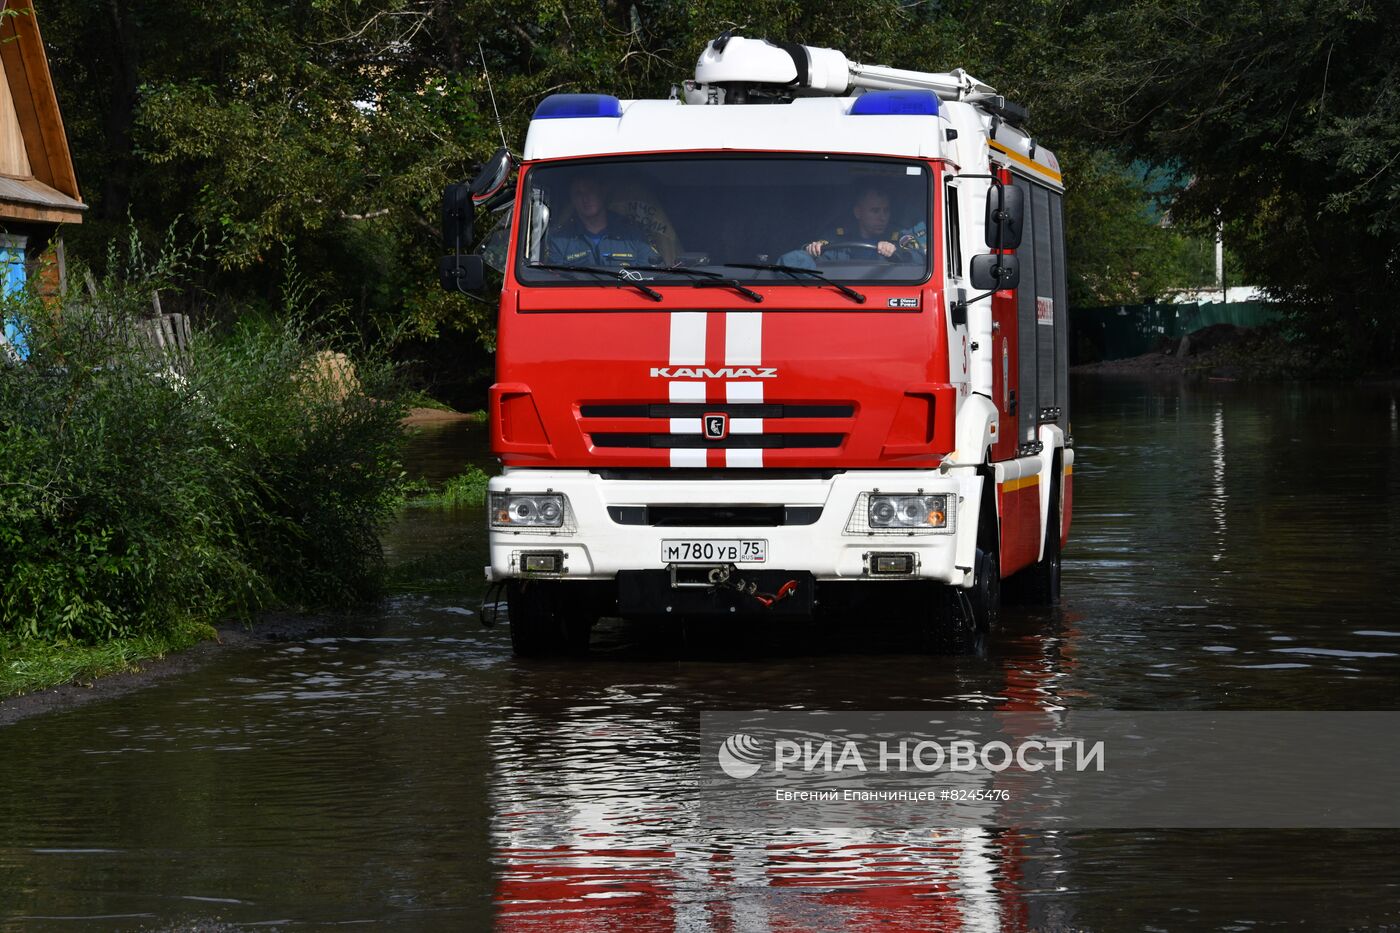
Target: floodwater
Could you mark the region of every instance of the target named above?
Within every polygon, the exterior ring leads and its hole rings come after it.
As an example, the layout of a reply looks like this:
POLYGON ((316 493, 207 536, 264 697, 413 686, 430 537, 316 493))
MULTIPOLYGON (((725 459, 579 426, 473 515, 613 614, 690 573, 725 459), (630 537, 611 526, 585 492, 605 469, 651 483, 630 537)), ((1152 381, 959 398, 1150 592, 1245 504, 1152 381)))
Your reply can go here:
MULTIPOLYGON (((1398 709, 1400 699, 1400 395, 1394 388, 1258 387, 1082 381, 1075 384, 1076 506, 1059 612, 1010 611, 982 654, 930 658, 864 619, 825 630, 750 634, 730 657, 655 641, 613 622, 598 633, 588 661, 514 662, 505 630, 479 625, 483 552, 480 514, 410 510, 387 538, 396 591, 378 611, 349 620, 327 636, 227 650, 201 669, 112 700, 43 715, 0 729, 0 929, 165 929, 358 924, 416 930, 684 930, 1353 929, 1400 925, 1400 831, 962 831, 917 834, 797 831, 712 832, 697 821, 688 755, 702 709, 1398 709)), ((415 441, 417 471, 436 480, 488 459, 478 425, 454 425, 415 441)))

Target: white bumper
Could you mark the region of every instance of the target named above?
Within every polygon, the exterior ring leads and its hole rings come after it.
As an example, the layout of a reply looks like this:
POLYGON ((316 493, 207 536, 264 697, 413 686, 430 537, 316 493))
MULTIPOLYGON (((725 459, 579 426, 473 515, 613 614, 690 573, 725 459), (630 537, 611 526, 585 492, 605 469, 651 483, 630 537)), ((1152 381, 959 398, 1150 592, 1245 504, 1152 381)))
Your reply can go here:
POLYGON ((570 506, 565 529, 559 532, 490 530, 490 580, 520 577, 520 552, 531 550, 562 551, 565 557, 564 579, 611 580, 621 570, 665 569, 668 565, 662 558, 662 539, 765 539, 768 543, 765 563, 739 563, 740 568, 809 571, 819 580, 856 580, 867 578, 867 555, 872 551, 912 552, 918 556, 915 577, 970 586, 982 479, 972 469, 956 468, 945 471, 849 471, 827 479, 726 479, 608 480, 586 470, 514 469, 490 480, 489 492, 564 493, 570 506), (822 506, 820 518, 813 524, 758 527, 658 527, 642 524, 621 524, 610 515, 609 507, 695 504, 822 506), (854 535, 846 530, 861 492, 949 494, 954 520, 952 533, 854 535))

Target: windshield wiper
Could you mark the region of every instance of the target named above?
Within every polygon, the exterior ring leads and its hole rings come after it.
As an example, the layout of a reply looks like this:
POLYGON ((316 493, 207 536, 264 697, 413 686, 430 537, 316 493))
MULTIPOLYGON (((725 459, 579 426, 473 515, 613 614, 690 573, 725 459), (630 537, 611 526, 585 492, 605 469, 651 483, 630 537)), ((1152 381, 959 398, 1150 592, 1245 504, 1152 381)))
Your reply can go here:
POLYGON ((776 263, 722 263, 725 265, 740 268, 784 272, 796 278, 802 275, 811 276, 822 284, 835 288, 858 303, 865 303, 867 299, 865 295, 850 287, 840 283, 832 281, 823 273, 817 270, 776 263))
POLYGON ((642 266, 635 266, 630 268, 646 271, 684 274, 702 278, 701 282, 696 282, 694 287, 727 287, 735 290, 756 302, 761 302, 765 299, 763 295, 745 286, 736 279, 712 271, 676 266, 664 267, 642 266))
POLYGON ((557 271, 575 271, 592 273, 606 276, 616 279, 618 286, 631 286, 653 300, 660 302, 663 298, 662 294, 639 281, 629 278, 625 274, 629 267, 612 268, 576 265, 541 263, 528 263, 527 268, 557 271))

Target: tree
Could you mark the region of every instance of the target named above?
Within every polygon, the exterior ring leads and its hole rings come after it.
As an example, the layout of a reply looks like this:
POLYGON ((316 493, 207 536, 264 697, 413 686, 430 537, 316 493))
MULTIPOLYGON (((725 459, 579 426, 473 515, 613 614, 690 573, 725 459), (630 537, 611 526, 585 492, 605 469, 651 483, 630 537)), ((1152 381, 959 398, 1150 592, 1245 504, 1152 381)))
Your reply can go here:
POLYGON ((703 44, 725 29, 843 49, 852 59, 934 71, 961 65, 1032 109, 1031 128, 1066 166, 1071 294, 1086 302, 1143 300, 1199 275, 1192 253, 1222 215, 1247 277, 1300 307, 1299 324, 1321 343, 1341 342, 1349 359, 1376 364, 1395 355, 1397 332, 1390 296, 1400 282, 1400 96, 1395 11, 1369 0, 1307 0, 1285 8, 1260 0, 1130 0, 1014 0, 1009 4, 872 0, 796 4, 774 0, 546 0, 542 3, 427 0, 302 0, 270 5, 237 0, 49 0, 44 29, 80 175, 93 210, 70 244, 91 259, 127 216, 148 231, 162 230, 177 218, 215 244, 203 284, 208 293, 273 304, 288 255, 324 301, 362 328, 410 327, 423 338, 455 333, 490 348, 494 311, 436 289, 437 199, 445 183, 466 179, 501 140, 518 147, 536 103, 551 92, 589 90, 629 97, 663 96, 688 75, 703 44), (1153 194, 1130 165, 1166 167, 1183 180, 1171 205, 1172 230, 1161 229, 1149 209, 1153 194), (494 82, 502 131, 487 93, 487 67, 494 82))
POLYGON ((1400 9, 1368 0, 1308 0, 1298 3, 1139 0, 1093 11, 1072 26, 1077 39, 1071 85, 1094 89, 1103 117, 1095 123, 1098 138, 1161 164, 1174 164, 1194 179, 1173 204, 1173 216, 1203 224, 1221 216, 1248 278, 1297 307, 1296 322, 1318 347, 1338 347, 1336 362, 1348 369, 1394 365, 1400 332, 1394 299, 1400 276, 1400 9))

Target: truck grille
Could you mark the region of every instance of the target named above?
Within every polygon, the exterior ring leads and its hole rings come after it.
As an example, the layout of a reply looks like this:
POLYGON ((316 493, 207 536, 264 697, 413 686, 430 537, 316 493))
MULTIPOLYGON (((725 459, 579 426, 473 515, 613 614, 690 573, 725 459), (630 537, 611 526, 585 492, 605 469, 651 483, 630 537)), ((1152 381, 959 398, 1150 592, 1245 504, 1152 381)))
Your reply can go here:
POLYGON ((825 418, 840 419, 854 417, 855 406, 847 403, 821 404, 717 403, 592 404, 580 405, 580 415, 584 418, 647 418, 658 419, 681 418, 698 418, 710 413, 723 413, 732 418, 782 419, 787 418, 825 418))
POLYGON ((596 433, 591 435, 594 447, 611 448, 625 447, 636 448, 714 448, 741 449, 816 448, 838 448, 845 438, 845 434, 732 434, 722 439, 708 439, 698 434, 644 433, 596 433))
POLYGON ((591 403, 579 404, 580 428, 588 435, 594 448, 771 450, 778 449, 839 449, 846 440, 857 407, 851 402, 790 403, 738 402, 591 403), (697 429, 685 433, 671 432, 674 419, 692 419, 697 424, 708 414, 727 414, 731 423, 762 420, 762 431, 732 429, 725 438, 708 439, 697 429))

